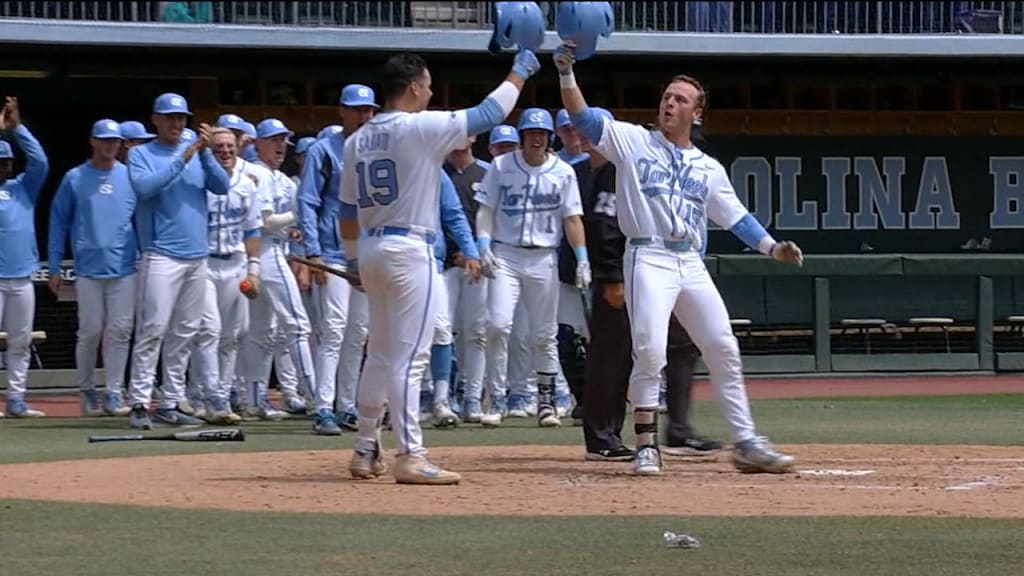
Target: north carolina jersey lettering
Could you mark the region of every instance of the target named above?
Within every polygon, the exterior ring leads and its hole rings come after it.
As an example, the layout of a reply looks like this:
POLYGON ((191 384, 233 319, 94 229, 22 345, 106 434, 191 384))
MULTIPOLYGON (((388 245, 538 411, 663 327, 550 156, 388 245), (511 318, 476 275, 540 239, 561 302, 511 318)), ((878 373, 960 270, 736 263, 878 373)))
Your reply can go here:
POLYGON ((688 240, 697 252, 704 248, 708 218, 727 230, 748 213, 736 196, 727 174, 719 162, 696 147, 681 149, 665 139, 660 131, 651 131, 630 123, 605 120, 601 139, 595 146, 616 168, 617 208, 619 225, 627 237, 653 237, 688 240))
POLYGON ((255 181, 242 171, 242 162, 238 161, 232 173, 228 195, 207 194, 209 249, 211 254, 226 255, 245 252, 244 240, 247 232, 257 231, 262 225, 262 220, 255 181))
POLYGON ((501 243, 527 247, 558 247, 563 234, 563 222, 565 218, 583 214, 576 174, 572 167, 555 155, 550 155, 541 166, 532 166, 526 163, 520 150, 494 158, 475 197, 478 202, 491 208, 494 212, 493 240, 501 243))
POLYGON ((433 232, 439 231, 438 213, 440 186, 440 167, 447 154, 467 140, 466 112, 461 110, 452 112, 428 111, 413 113, 389 111, 377 115, 346 140, 343 151, 342 203, 357 206, 359 225, 363 229, 391 226, 433 232))

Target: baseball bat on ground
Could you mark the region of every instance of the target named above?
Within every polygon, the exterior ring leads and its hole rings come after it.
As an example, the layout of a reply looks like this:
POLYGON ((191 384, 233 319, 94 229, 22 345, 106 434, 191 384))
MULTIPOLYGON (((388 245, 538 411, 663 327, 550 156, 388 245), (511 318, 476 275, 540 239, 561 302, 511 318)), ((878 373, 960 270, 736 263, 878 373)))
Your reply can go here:
POLYGON ((168 434, 154 435, 133 434, 121 435, 93 435, 88 438, 88 443, 107 442, 156 441, 210 442, 243 442, 245 438, 244 430, 237 428, 229 429, 214 429, 182 431, 168 434))
POLYGON ((301 256, 293 255, 288 256, 289 261, 305 265, 310 267, 339 277, 351 282, 360 283, 358 277, 345 270, 326 264, 310 260, 301 256))

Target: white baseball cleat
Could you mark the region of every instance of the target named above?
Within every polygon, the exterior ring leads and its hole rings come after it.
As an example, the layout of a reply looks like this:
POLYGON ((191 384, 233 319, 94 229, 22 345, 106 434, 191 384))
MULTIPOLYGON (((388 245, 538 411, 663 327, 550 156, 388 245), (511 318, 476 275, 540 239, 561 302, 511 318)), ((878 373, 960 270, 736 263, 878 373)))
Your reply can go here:
POLYGON ((456 428, 460 422, 458 417, 451 409, 447 403, 442 403, 434 406, 433 413, 433 424, 435 428, 444 429, 456 428))
POLYGON ((733 456, 734 466, 740 471, 746 473, 786 473, 791 472, 796 460, 791 456, 777 452, 764 436, 735 443, 733 456))
POLYGON ((458 484, 461 479, 461 475, 443 469, 429 462, 424 456, 402 455, 397 457, 393 472, 396 482, 400 484, 445 485, 458 484))
POLYGON ((661 475, 662 471, 662 461, 659 449, 655 446, 644 446, 638 448, 634 461, 634 474, 642 476, 650 476, 661 475))
POLYGON ((502 415, 499 413, 488 413, 480 416, 480 424, 484 427, 500 427, 502 423, 502 415))
POLYGON ((363 450, 355 449, 349 465, 349 472, 354 479, 370 479, 378 477, 386 473, 387 467, 382 458, 379 445, 372 450, 363 450))

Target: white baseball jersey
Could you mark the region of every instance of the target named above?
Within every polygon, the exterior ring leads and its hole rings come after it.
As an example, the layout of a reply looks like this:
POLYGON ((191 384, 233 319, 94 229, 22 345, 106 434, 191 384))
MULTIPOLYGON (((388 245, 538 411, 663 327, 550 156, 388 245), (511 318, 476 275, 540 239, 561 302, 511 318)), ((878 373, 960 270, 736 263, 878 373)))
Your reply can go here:
POLYGON ((410 113, 391 111, 378 114, 345 141, 343 152, 343 171, 340 195, 342 203, 357 206, 360 228, 365 229, 389 226, 434 232, 439 230, 440 168, 447 154, 467 140, 466 111, 451 112, 429 111, 410 113))
POLYGON ((494 211, 493 241, 516 246, 555 248, 559 246, 563 235, 563 222, 566 217, 583 215, 577 179, 574 168, 553 154, 549 154, 547 159, 541 166, 531 166, 524 160, 521 150, 496 157, 484 177, 474 199, 494 211))
MULTIPOLYGON (((279 170, 271 170, 264 165, 257 164, 265 169, 270 176, 270 183, 260 197, 259 208, 261 213, 268 211, 274 214, 280 214, 288 212, 294 212, 294 206, 297 187, 289 177, 279 170)), ((286 236, 282 233, 277 235, 269 234, 261 234, 261 252, 275 244, 281 245, 286 240, 286 236)))
POLYGON ((245 252, 244 238, 245 233, 262 228, 262 220, 255 181, 243 173, 240 161, 235 164, 231 177, 228 195, 218 195, 207 192, 209 250, 211 254, 226 255, 245 252))
POLYGON ((617 209, 620 228, 627 237, 653 237, 688 240, 697 252, 703 249, 708 217, 727 230, 749 212, 738 199, 724 167, 716 160, 696 147, 681 149, 667 140, 660 131, 651 131, 631 123, 605 120, 601 139, 595 146, 616 168, 617 209))

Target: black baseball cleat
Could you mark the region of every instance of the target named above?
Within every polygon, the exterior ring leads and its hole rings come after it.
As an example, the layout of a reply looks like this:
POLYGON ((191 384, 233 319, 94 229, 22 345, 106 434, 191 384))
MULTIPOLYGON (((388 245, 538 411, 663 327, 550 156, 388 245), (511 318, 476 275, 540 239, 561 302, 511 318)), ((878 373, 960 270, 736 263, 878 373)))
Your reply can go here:
POLYGON ((585 455, 585 461, 600 461, 627 462, 632 461, 635 457, 635 453, 633 450, 623 446, 612 449, 606 449, 594 451, 588 451, 585 455))
POLYGON ((583 406, 579 405, 575 405, 571 412, 572 426, 583 426, 584 412, 583 406))
POLYGON ((661 446, 662 453, 673 456, 690 457, 702 457, 714 455, 724 448, 723 444, 719 442, 697 435, 694 435, 686 438, 670 440, 661 446))

